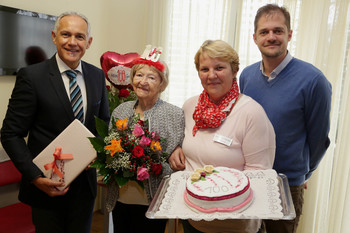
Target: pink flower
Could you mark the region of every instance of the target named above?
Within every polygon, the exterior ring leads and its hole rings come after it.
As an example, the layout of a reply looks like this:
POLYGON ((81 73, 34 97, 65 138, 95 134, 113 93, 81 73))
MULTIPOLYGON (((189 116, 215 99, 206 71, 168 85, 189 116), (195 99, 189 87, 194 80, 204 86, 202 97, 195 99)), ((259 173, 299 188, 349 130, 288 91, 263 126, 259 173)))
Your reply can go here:
POLYGON ((144 136, 142 136, 141 141, 140 139, 139 145, 144 147, 145 146, 149 145, 151 143, 151 139, 148 138, 144 136))
POLYGON ((156 140, 154 141, 159 141, 160 139, 160 135, 156 132, 155 131, 151 133, 152 137, 152 139, 156 140))
POLYGON ((144 180, 149 178, 149 173, 148 173, 146 168, 142 167, 138 167, 137 170, 137 180, 143 181, 144 180))
POLYGON ((141 137, 139 136, 144 135, 144 131, 142 129, 140 125, 136 124, 132 133, 135 137, 141 137))

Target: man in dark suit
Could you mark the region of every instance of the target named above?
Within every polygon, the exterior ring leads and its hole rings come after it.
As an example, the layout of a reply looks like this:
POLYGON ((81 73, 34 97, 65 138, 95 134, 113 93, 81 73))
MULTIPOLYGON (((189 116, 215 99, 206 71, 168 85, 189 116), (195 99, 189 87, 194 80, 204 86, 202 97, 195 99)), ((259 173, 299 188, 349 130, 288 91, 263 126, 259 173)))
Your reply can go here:
POLYGON ((94 115, 109 123, 109 114, 104 75, 103 71, 92 65, 80 60, 92 42, 88 20, 85 16, 74 12, 68 12, 59 16, 52 32, 53 41, 57 48, 57 52, 52 58, 40 63, 21 69, 18 73, 15 86, 9 102, 8 108, 1 131, 1 141, 5 150, 17 168, 22 174, 19 196, 19 200, 30 205, 32 209, 34 224, 38 233, 59 232, 90 233, 92 215, 96 193, 96 169, 85 169, 71 184, 67 189, 60 191, 55 187, 63 186, 63 182, 56 182, 46 178, 32 160, 75 119, 75 114, 72 109, 69 87, 69 77, 65 71, 70 70, 74 72, 82 95, 82 122, 92 133, 96 134, 94 115), (24 139, 28 134, 28 142, 24 139))

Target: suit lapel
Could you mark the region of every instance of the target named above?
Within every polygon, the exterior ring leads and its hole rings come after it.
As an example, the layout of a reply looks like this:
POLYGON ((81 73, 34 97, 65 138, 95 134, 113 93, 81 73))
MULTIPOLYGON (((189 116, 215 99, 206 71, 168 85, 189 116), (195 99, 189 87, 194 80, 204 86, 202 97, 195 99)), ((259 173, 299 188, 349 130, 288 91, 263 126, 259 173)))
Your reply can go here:
POLYGON ((49 68, 50 80, 52 84, 53 89, 54 89, 57 96, 59 97, 60 103, 64 108, 67 114, 71 120, 74 120, 74 114, 72 110, 71 104, 68 97, 62 78, 62 77, 59 71, 56 60, 54 55, 49 61, 49 68))
POLYGON ((89 122, 91 115, 91 111, 93 103, 93 98, 92 93, 94 92, 93 88, 94 82, 93 83, 93 78, 86 65, 82 60, 81 62, 82 66, 83 76, 85 84, 86 89, 87 107, 85 117, 85 122, 89 122))

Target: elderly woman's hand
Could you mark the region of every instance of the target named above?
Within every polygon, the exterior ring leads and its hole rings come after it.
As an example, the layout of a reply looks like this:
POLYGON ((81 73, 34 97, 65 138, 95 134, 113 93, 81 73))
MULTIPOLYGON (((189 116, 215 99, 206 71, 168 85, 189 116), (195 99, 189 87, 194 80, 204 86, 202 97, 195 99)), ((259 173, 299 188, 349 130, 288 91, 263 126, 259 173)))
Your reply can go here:
POLYGON ((184 170, 185 168, 185 157, 183 153, 182 148, 178 146, 173 152, 169 158, 168 161, 170 166, 172 170, 176 171, 180 170, 184 170))

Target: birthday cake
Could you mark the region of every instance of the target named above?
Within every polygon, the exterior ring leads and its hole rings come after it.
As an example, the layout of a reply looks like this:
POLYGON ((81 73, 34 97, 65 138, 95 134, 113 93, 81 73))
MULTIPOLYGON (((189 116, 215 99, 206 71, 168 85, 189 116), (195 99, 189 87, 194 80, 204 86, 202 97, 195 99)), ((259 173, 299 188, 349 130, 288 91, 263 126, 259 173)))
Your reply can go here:
POLYGON ((206 213, 219 212, 238 212, 244 210, 252 203, 253 197, 253 192, 250 187, 250 183, 248 177, 241 171, 232 168, 222 167, 214 167, 210 165, 207 165, 202 168, 196 169, 186 181, 186 187, 184 195, 184 199, 187 206, 194 210, 206 213))

